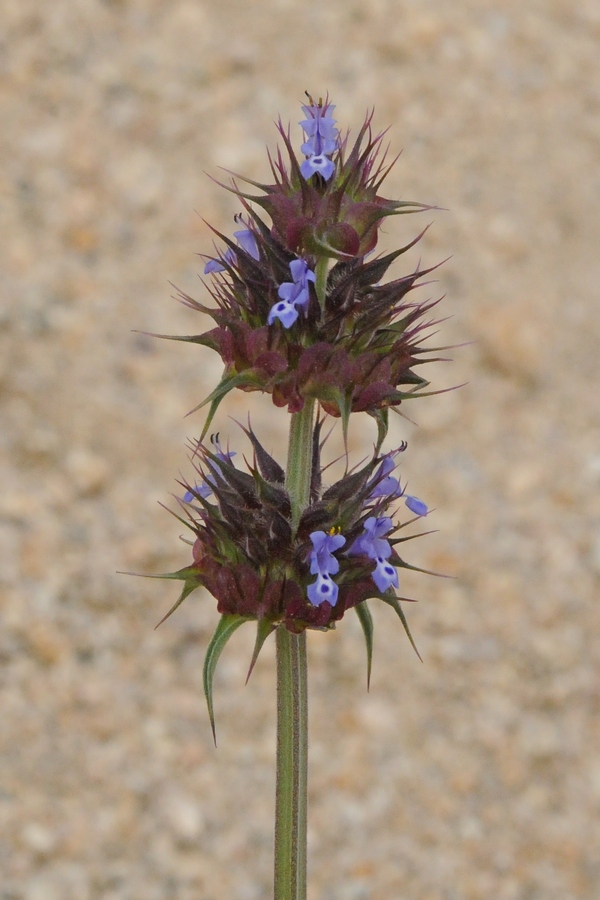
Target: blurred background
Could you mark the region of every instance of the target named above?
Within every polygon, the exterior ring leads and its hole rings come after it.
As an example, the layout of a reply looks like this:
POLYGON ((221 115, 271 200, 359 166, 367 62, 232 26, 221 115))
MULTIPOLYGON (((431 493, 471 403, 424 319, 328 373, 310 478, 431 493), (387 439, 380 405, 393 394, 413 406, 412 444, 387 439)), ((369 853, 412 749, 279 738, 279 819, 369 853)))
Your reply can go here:
MULTIPOLYGON (((338 0, 297 4, 289 0, 55 0, 4 0, 1 50, 3 285, 0 307, 0 582, 2 590, 0 776, 0 900, 261 900, 271 894, 275 714, 273 645, 267 645, 248 686, 243 687, 254 635, 242 628, 224 652, 214 685, 219 744, 214 750, 201 687, 202 656, 217 619, 213 598, 197 591, 158 632, 152 629, 176 598, 177 585, 117 575, 116 570, 159 573, 188 563, 178 523, 164 512, 181 472, 190 474, 184 442, 200 434, 202 413, 184 416, 217 383, 221 361, 204 348, 152 340, 134 331, 198 333, 206 322, 171 299, 173 284, 206 301, 199 274, 214 239, 204 220, 231 234, 236 200, 210 180, 223 166, 268 181, 266 146, 277 146, 276 117, 290 122, 297 147, 304 91, 331 95, 340 127, 357 131, 369 107, 401 158, 387 181, 387 196, 436 204, 447 210, 389 221, 379 247, 396 247, 435 221, 413 256, 396 269, 448 259, 427 291, 443 295, 441 343, 461 344, 452 363, 429 368, 436 389, 467 384, 405 409, 418 426, 394 416, 388 447, 409 439, 401 470, 412 491, 436 509, 426 523, 438 532, 411 545, 410 561, 455 577, 404 576, 402 591, 419 600, 407 612, 424 664, 414 655, 393 612, 374 603, 376 650, 370 695, 359 621, 349 614, 334 634, 311 634, 310 899, 328 900, 597 900, 600 880, 600 735, 599 731, 600 429, 599 405, 600 8, 595 0, 506 0, 338 0)), ((264 444, 284 461, 287 417, 265 398, 238 392, 223 404, 214 426, 240 450, 241 434, 229 416, 251 419, 264 444)), ((358 458, 373 445, 374 425, 362 414, 353 423, 352 452, 358 458)))

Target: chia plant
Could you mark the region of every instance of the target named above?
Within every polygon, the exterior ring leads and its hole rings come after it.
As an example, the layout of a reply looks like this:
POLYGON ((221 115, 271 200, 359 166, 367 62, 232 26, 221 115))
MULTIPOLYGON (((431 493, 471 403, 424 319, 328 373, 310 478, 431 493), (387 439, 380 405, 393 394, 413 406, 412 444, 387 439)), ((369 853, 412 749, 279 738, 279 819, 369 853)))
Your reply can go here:
POLYGON ((375 255, 380 227, 387 217, 433 209, 425 204, 384 198, 379 190, 390 169, 382 145, 384 135, 372 133, 372 114, 368 114, 353 143, 339 133, 330 102, 309 98, 303 108, 301 158, 296 155, 289 130, 277 123, 284 149, 269 157, 272 182, 263 184, 236 175, 227 187, 242 204, 233 238, 215 231, 223 248, 206 262, 212 307, 181 293, 184 304, 210 316, 215 326, 192 336, 156 335, 199 345, 220 354, 224 367, 220 383, 196 408, 209 407, 201 436, 190 449, 196 477, 182 486, 177 517, 191 533, 189 565, 161 577, 183 581, 183 590, 163 621, 195 590, 202 586, 215 598, 220 619, 206 653, 203 681, 214 736, 213 679, 219 656, 232 634, 244 623, 255 622, 256 636, 248 677, 266 640, 274 633, 277 651, 277 772, 275 842, 275 900, 306 900, 307 694, 306 632, 332 630, 350 608, 355 610, 363 630, 367 653, 367 683, 371 674, 373 623, 367 600, 379 600, 393 608, 416 651, 402 604, 408 599, 397 595, 400 569, 418 569, 403 559, 403 544, 416 535, 404 534, 406 526, 428 514, 427 504, 406 492, 396 471, 407 442, 384 453, 389 415, 408 401, 431 393, 419 367, 435 358, 426 343, 436 322, 429 314, 437 301, 414 299, 413 292, 432 269, 419 268, 383 284, 388 268, 423 236, 424 230, 405 246, 384 255, 375 255), (216 435, 204 442, 219 406, 229 392, 236 390, 266 393, 277 408, 288 410, 290 426, 286 469, 266 450, 252 428, 241 426, 253 448, 253 458, 240 467, 216 435), (371 457, 328 486, 324 478, 322 427, 327 416, 341 419, 346 446, 351 415, 365 411, 377 423, 377 437, 371 457), (410 515, 404 522, 399 519, 401 503, 410 515))

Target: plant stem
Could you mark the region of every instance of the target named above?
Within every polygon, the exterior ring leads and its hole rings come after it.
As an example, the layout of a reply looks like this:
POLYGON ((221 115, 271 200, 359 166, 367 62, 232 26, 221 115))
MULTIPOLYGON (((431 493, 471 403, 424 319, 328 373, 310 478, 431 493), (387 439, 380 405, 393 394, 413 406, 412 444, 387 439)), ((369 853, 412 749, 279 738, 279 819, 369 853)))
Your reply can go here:
MULTIPOLYGON (((275 833, 275 873, 274 900, 306 900, 306 844, 308 731, 306 634, 294 635, 281 625, 276 632, 277 662, 277 767, 275 833)), ((292 504, 292 528, 296 531, 303 509, 308 505, 310 489, 314 401, 306 401, 304 408, 291 417, 286 484, 292 504)))
POLYGON ((321 257, 316 264, 316 280, 315 289, 321 310, 321 314, 323 315, 325 304, 326 289, 329 264, 330 260, 326 257, 321 257))
POLYGON ((305 631, 300 635, 291 634, 283 625, 277 629, 277 776, 276 795, 275 846, 275 900, 306 900, 306 818, 307 796, 307 752, 308 748, 306 638, 305 631))

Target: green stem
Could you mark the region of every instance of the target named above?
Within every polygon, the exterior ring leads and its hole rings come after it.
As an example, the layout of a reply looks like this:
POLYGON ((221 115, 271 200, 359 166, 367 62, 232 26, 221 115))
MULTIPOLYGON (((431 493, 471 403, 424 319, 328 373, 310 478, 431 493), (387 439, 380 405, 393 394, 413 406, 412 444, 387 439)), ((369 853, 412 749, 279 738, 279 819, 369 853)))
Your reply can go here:
POLYGON ((317 262, 315 271, 316 277, 315 289, 322 313, 324 312, 327 280, 329 265, 329 258, 325 256, 320 258, 317 262))
POLYGON ((306 819, 307 797, 307 756, 308 744, 306 634, 294 635, 283 626, 277 629, 277 763, 275 841, 275 900, 306 900, 306 819))
MULTIPOLYGON (((292 634, 281 624, 276 633, 277 661, 277 762, 275 840, 275 873, 274 900, 306 900, 306 848, 308 732, 306 634, 292 634)), ((312 440, 314 409, 314 401, 306 401, 304 408, 291 417, 286 483, 292 506, 292 528, 296 531, 302 512, 309 502, 312 457, 312 440)))

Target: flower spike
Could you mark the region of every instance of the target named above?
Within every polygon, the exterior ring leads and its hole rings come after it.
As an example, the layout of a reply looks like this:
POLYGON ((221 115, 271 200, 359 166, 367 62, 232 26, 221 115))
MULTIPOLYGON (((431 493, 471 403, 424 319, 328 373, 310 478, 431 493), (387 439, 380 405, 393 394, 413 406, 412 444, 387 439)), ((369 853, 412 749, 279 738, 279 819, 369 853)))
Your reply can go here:
POLYGON ((183 581, 183 591, 165 619, 199 586, 213 596, 221 618, 206 657, 204 683, 213 731, 212 683, 217 660, 230 635, 245 621, 256 622, 256 640, 248 675, 268 637, 281 627, 296 635, 308 629, 331 630, 350 608, 356 608, 365 638, 370 679, 373 633, 372 619, 366 601, 378 598, 394 608, 412 641, 397 591, 400 568, 419 570, 398 556, 397 546, 410 538, 393 536, 404 524, 396 520, 400 498, 415 517, 428 516, 429 506, 407 491, 395 468, 406 444, 384 453, 390 410, 399 413, 404 401, 430 394, 422 367, 440 351, 427 343, 437 322, 430 313, 439 300, 418 293, 435 267, 417 266, 390 276, 389 272, 420 240, 427 228, 392 252, 377 254, 380 227, 388 217, 435 208, 423 203, 385 197, 381 192, 389 168, 383 134, 373 130, 373 111, 368 112, 354 139, 340 133, 333 103, 310 97, 301 107, 303 140, 294 145, 289 127, 278 124, 281 146, 269 156, 271 183, 263 183, 233 174, 229 189, 242 204, 232 236, 214 230, 219 247, 204 266, 211 304, 179 292, 180 302, 212 319, 211 328, 200 334, 158 336, 207 347, 218 354, 224 366, 220 381, 195 409, 208 408, 199 442, 192 447, 193 478, 183 484, 178 520, 192 531, 191 564, 165 577, 183 581), (247 425, 243 429, 254 450, 244 467, 216 435, 203 444, 220 405, 232 390, 260 392, 293 415, 310 413, 313 428, 303 427, 305 472, 303 492, 247 425), (325 483, 328 466, 322 464, 321 430, 326 414, 340 419, 347 453, 350 418, 364 411, 377 423, 377 439, 372 457, 331 485, 325 483))

